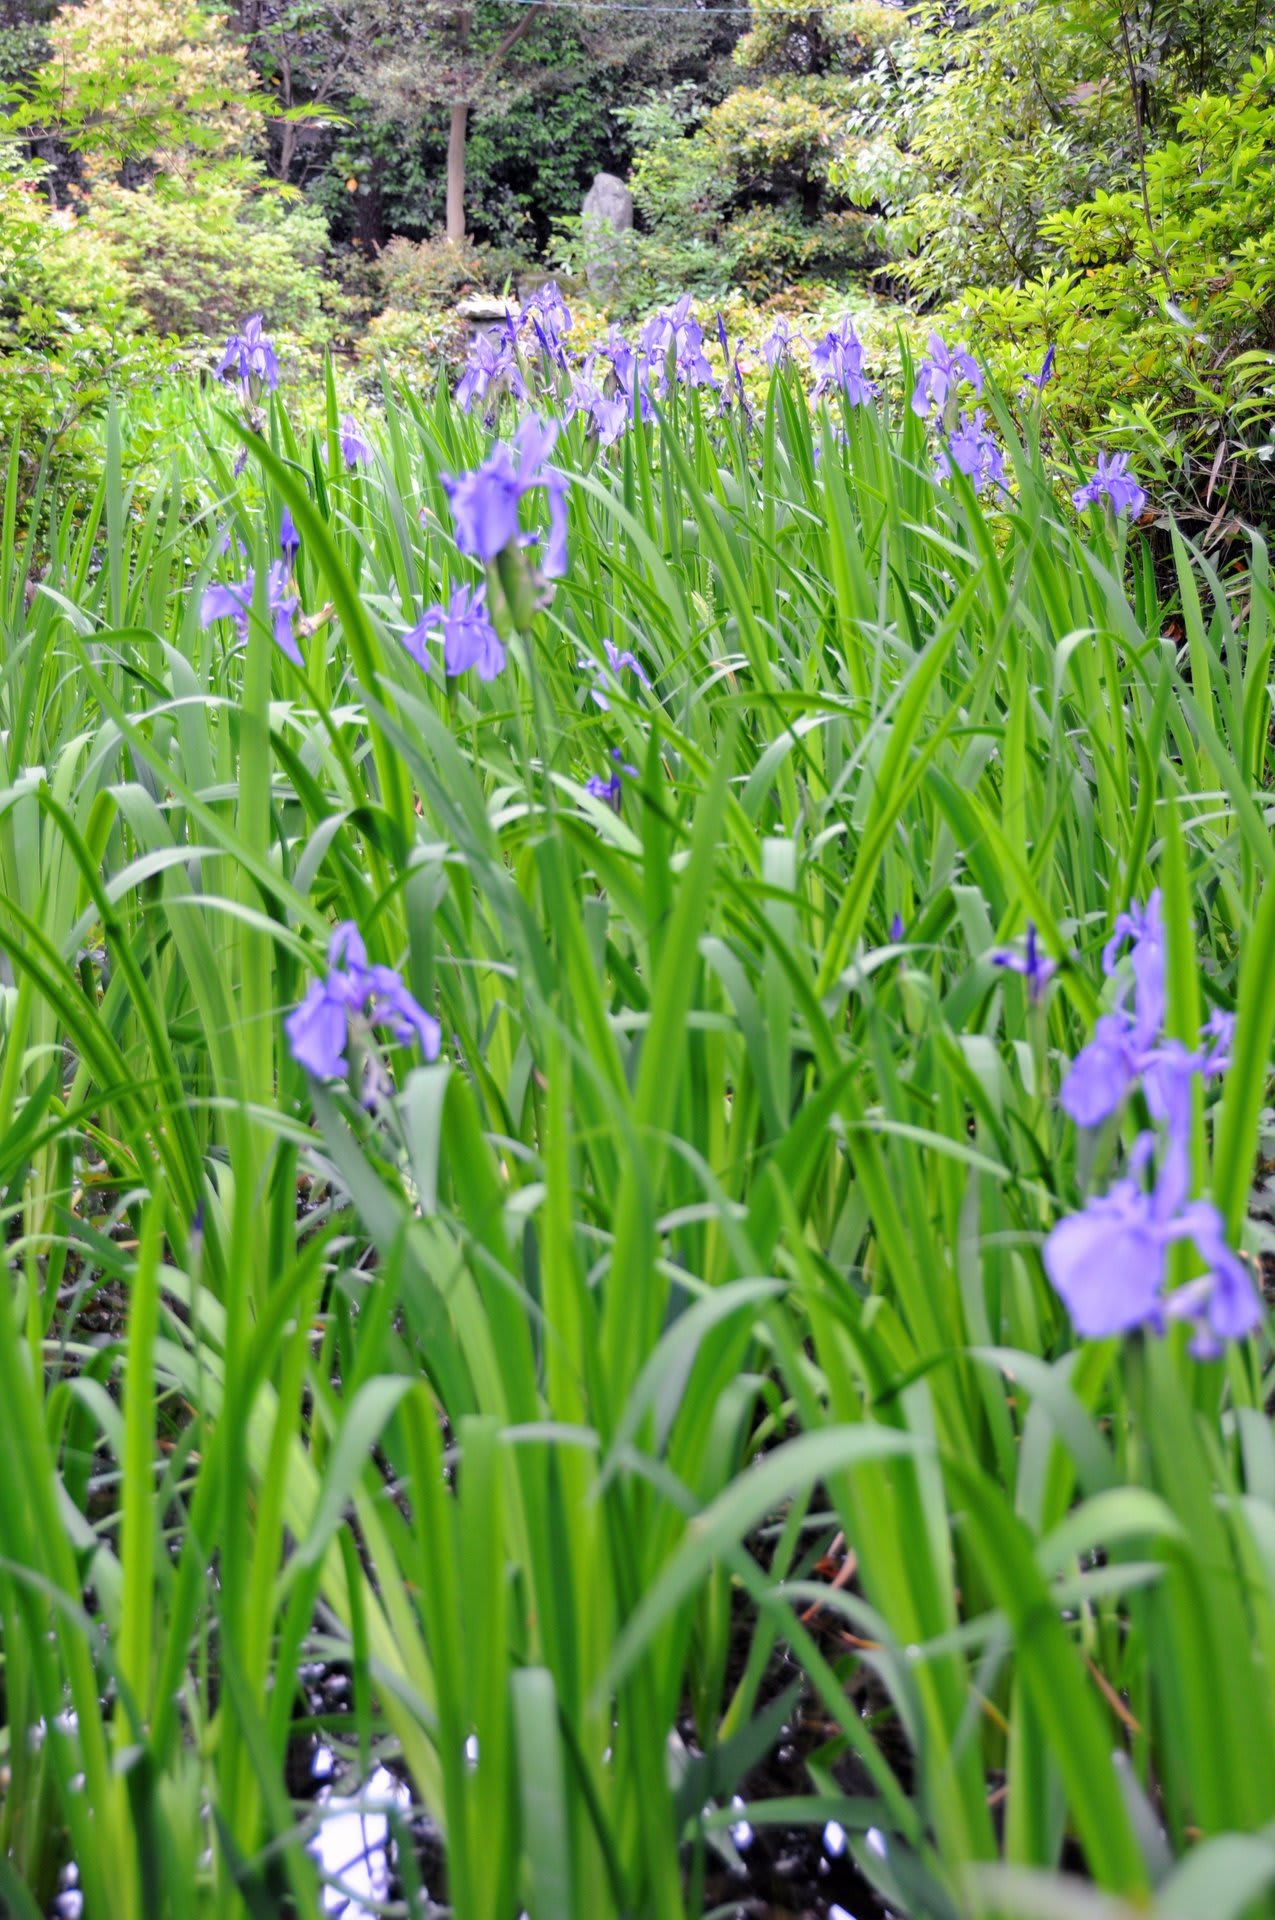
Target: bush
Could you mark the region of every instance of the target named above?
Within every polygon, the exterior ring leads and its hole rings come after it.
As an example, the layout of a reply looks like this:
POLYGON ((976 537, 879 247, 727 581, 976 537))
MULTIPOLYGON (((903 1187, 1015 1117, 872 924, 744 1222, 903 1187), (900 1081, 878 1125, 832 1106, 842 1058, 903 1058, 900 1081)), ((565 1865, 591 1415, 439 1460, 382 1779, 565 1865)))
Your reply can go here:
MULTIPOLYGON (((1183 92, 1201 93, 1241 83, 1249 58, 1270 39, 1275 17, 1270 1, 1205 0, 1148 9, 1059 6, 1048 0, 989 0, 955 26, 945 0, 928 0, 920 15, 931 30, 900 44, 893 140, 912 155, 913 167, 895 203, 898 245, 916 250, 901 272, 915 292, 928 298, 951 299, 966 285, 993 286, 1029 280, 1057 261, 1048 218, 1108 190, 1124 190, 1136 176, 1139 146, 1155 146, 1172 124, 1183 92)), ((841 183, 857 198, 851 177, 841 183)))
POLYGON ((271 326, 291 333, 307 344, 320 344, 328 331, 323 317, 324 283, 321 268, 328 244, 323 216, 305 204, 287 204, 278 192, 250 192, 238 179, 204 179, 192 197, 100 184, 94 192, 83 224, 102 242, 126 277, 128 289, 158 333, 186 337, 223 335, 249 311, 262 310, 271 326))
POLYGON ((391 240, 377 258, 376 269, 389 308, 441 312, 453 307, 465 294, 486 287, 489 283, 483 252, 470 241, 452 242, 440 233, 416 243, 399 236, 391 240))
POLYGON ((440 366, 457 367, 464 359, 469 331, 459 320, 433 312, 390 306, 370 320, 361 343, 360 362, 378 384, 382 364, 420 389, 433 388, 440 366))
POLYGON ((1148 225, 1140 186, 1102 194, 1044 221, 1042 229, 1064 264, 1019 288, 967 292, 964 312, 1006 371, 1034 370, 1049 343, 1057 347, 1057 380, 1050 388, 1050 417, 1071 435, 1113 427, 1133 441, 1153 440, 1186 502, 1212 522, 1226 496, 1249 519, 1271 503, 1275 373, 1275 50, 1256 58, 1235 95, 1199 94, 1181 103, 1176 137, 1147 157, 1147 197, 1154 216, 1148 225))
POLYGON ((708 115, 701 137, 709 160, 723 173, 735 195, 758 190, 769 196, 786 191, 799 193, 826 182, 828 161, 836 146, 838 121, 835 111, 805 88, 779 91, 763 86, 749 86, 736 89, 708 115))
POLYGON ((144 318, 131 299, 127 276, 105 243, 67 212, 55 213, 43 191, 40 168, 19 162, 0 148, 0 444, 6 451, 17 433, 24 492, 46 448, 56 451, 63 475, 75 479, 98 460, 98 437, 90 425, 112 388, 121 389, 131 377, 149 375, 158 363, 158 347, 144 338, 144 318))
POLYGON ((775 208, 753 207, 733 219, 723 232, 723 251, 730 264, 732 283, 753 294, 776 293, 795 281, 813 278, 841 278, 879 256, 880 223, 855 210, 828 211, 815 221, 806 221, 790 203, 775 208))

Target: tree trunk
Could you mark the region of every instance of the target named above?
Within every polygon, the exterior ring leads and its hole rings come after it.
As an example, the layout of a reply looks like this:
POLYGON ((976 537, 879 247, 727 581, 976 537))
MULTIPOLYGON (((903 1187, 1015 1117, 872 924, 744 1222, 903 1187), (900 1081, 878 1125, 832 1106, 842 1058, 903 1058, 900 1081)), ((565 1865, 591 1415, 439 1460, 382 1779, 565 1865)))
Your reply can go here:
POLYGON ((446 190, 446 236, 449 241, 460 243, 465 237, 465 185, 468 102, 452 102, 447 157, 446 190))
MULTIPOLYGON (((471 103, 479 99, 485 82, 527 32, 537 17, 545 11, 546 0, 535 0, 531 5, 524 0, 521 17, 506 33, 491 54, 481 72, 468 78, 469 99, 452 103, 447 156, 446 193, 446 238, 458 243, 465 238, 465 185, 467 122, 471 103)), ((455 17, 455 31, 462 61, 469 41, 471 14, 467 8, 460 8, 455 17)))

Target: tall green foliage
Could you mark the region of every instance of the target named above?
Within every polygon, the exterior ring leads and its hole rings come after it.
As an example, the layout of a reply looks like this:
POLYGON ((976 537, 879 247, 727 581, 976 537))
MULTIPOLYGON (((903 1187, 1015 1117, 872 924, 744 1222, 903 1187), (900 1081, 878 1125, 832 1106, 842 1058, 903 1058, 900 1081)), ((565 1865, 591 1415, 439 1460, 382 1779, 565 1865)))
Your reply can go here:
POLYGON ((1184 541, 1167 602, 1128 529, 1060 514, 1029 415, 1006 504, 937 478, 918 418, 807 410, 788 372, 774 377, 754 437, 682 394, 607 457, 565 422, 554 455, 570 479, 569 568, 490 683, 419 668, 400 636, 463 576, 439 482, 487 452, 479 422, 391 387, 370 468, 342 469, 338 401, 303 435, 276 394, 259 438, 201 393, 176 386, 107 419, 104 480, 76 509, 47 493, 31 543, 0 522, 0 1019, 0 1164, 7 1270, 0 1296, 0 1382, 20 1469, 0 1477, 0 1624, 9 1766, 0 1800, 0 1896, 24 1916, 48 1903, 64 1857, 79 1860, 86 1920, 317 1911, 311 1801, 290 1799, 286 1764, 317 1732, 306 1676, 334 1662, 350 1682, 321 1731, 355 1776, 393 1758, 447 1845, 447 1901, 457 1920, 697 1918, 738 1821, 837 1822, 884 1905, 911 1918, 1101 1912, 1245 1917, 1274 1872, 1275 1779, 1252 1761, 1275 1737, 1275 1489, 1266 1334, 1204 1366, 1172 1335, 1077 1343, 1040 1265, 1040 1239, 1137 1141, 1137 1112, 1082 1142, 1057 1106, 1058 1081, 1105 1004, 1101 954, 1120 909, 1162 886, 1172 1031, 1195 1032, 1204 1001, 1239 1011, 1232 1074, 1193 1129, 1193 1180, 1241 1231, 1272 1053, 1269 667, 1275 616, 1265 543, 1250 541, 1243 595, 1228 595, 1184 541), (390 1044, 381 1087, 302 1073, 283 1027, 346 919, 441 1021, 441 1061, 390 1044), (298 529, 299 669, 275 644, 264 592, 285 503, 298 529), (228 520, 257 573, 243 634, 198 616, 228 520), (816 1731, 790 1798, 776 1806, 754 1771, 797 1705, 776 1674, 801 1683, 816 1731), (1044 1000, 993 960, 1031 921, 1063 969, 1044 1000), (165 449, 153 492, 129 488, 123 454, 139 431, 165 449), (638 657, 595 700, 607 642, 638 657), (618 807, 589 785, 622 761, 618 807))

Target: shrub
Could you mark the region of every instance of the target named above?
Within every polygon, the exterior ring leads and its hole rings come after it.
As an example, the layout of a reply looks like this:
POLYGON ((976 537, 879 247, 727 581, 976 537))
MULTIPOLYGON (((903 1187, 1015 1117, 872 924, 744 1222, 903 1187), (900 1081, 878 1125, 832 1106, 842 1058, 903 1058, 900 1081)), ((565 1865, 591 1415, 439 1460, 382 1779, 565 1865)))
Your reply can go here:
POLYGON ((1042 228, 1064 263, 1020 288, 967 292, 964 306, 977 331, 1006 369, 1033 370, 1048 343, 1057 347, 1057 380, 1050 390, 1050 415, 1066 432, 1084 434, 1107 424, 1141 440, 1153 437, 1185 500, 1212 521, 1229 493, 1236 508, 1253 518, 1272 483, 1271 425, 1275 404, 1275 50, 1256 58, 1235 95, 1203 94, 1185 99, 1177 116, 1177 136, 1147 156, 1148 223, 1140 186, 1104 193, 1047 219, 1042 228))
POLYGON ((361 341, 360 360, 365 369, 378 380, 382 364, 419 388, 433 388, 440 365, 456 366, 463 360, 468 334, 466 327, 452 316, 391 305, 371 319, 361 341))
POLYGON ((837 141, 837 116, 831 107, 804 88, 779 91, 763 86, 749 86, 736 89, 708 115, 701 137, 708 155, 729 182, 735 194, 758 189, 769 195, 784 191, 801 191, 826 179, 828 162, 837 141))
POLYGON ((994 286, 1031 279, 1056 260, 1048 217, 1111 189, 1122 190, 1135 178, 1139 147, 1154 146, 1172 123, 1181 95, 1239 84, 1251 55, 1271 37, 1275 14, 1268 0, 1242 7, 1237 0, 1204 0, 1161 7, 1059 6, 1048 0, 990 0, 955 26, 944 0, 928 0, 920 15, 931 30, 900 44, 893 136, 914 158, 915 174, 896 203, 899 244, 917 250, 901 271, 915 292, 950 299, 966 285, 994 286))
POLYGON ((322 264, 328 243, 322 216, 304 204, 288 204, 277 192, 251 192, 236 178, 204 179, 190 198, 153 191, 132 191, 104 182, 94 190, 84 224, 103 243, 126 276, 129 290, 158 332, 185 337, 222 335, 248 311, 262 309, 272 326, 289 331, 308 344, 324 338, 322 264))
POLYGON ((732 282, 752 294, 777 293, 792 282, 810 278, 838 278, 878 256, 881 225, 861 212, 846 209, 825 213, 815 221, 806 221, 790 202, 776 208, 756 207, 746 210, 731 221, 723 233, 723 249, 730 264, 732 282))
POLYGON ((453 242, 440 233, 416 243, 399 236, 391 240, 379 256, 375 265, 389 308, 441 312, 454 306, 466 293, 488 286, 488 272, 482 252, 471 241, 453 242))
POLYGON ((46 449, 57 452, 63 475, 75 478, 98 459, 98 438, 90 424, 112 388, 123 387, 131 377, 152 372, 157 349, 143 338, 144 317, 132 302, 127 277, 108 247, 69 212, 54 212, 42 188, 41 170, 0 150, 0 444, 6 451, 17 433, 24 493, 46 449))
POLYGON ((36 112, 61 129, 92 167, 105 172, 145 160, 147 169, 172 170, 188 177, 191 154, 248 151, 263 133, 262 102, 252 96, 253 76, 243 49, 230 34, 225 15, 171 0, 84 0, 61 8, 48 34, 53 57, 31 91, 36 112))

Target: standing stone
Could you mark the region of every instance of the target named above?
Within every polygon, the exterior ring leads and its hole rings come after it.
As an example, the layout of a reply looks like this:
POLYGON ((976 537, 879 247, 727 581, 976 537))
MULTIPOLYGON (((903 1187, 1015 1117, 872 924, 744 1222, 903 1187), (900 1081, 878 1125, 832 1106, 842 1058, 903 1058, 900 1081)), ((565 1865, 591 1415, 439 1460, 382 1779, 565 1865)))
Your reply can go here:
POLYGON ((582 221, 586 277, 591 290, 606 297, 616 291, 626 250, 625 235, 633 228, 633 197, 626 184, 614 174, 598 172, 583 202, 582 221))
POLYGON ((598 172, 595 177, 583 203, 583 218, 590 223, 604 222, 614 230, 620 232, 631 229, 633 224, 633 197, 626 184, 618 176, 605 172, 598 172))

